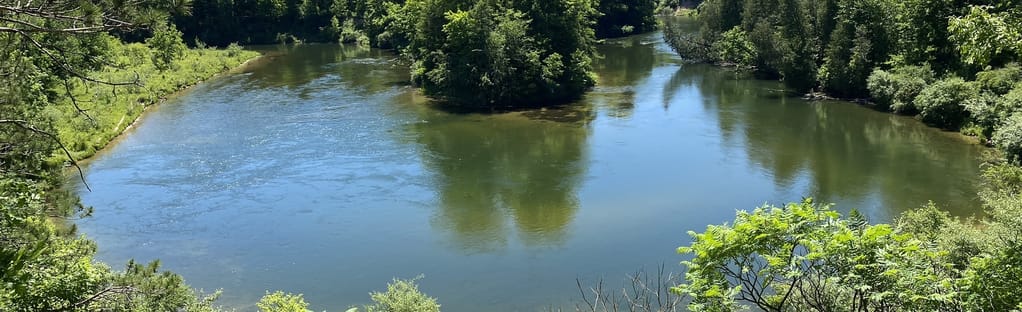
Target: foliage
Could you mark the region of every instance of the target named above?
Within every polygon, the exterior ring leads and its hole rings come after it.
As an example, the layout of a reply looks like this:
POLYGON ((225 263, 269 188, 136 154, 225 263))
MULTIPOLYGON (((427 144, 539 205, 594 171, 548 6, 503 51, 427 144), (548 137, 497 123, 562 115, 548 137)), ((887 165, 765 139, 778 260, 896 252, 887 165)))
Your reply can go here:
POLYGON ((978 82, 983 90, 992 92, 998 95, 1006 94, 1022 82, 1022 67, 1017 63, 1012 63, 1001 68, 986 70, 976 74, 976 82, 978 82))
MULTIPOLYGON (((276 34, 289 34, 302 41, 309 42, 333 42, 337 40, 342 25, 349 24, 351 31, 360 33, 345 42, 357 42, 383 48, 400 48, 407 44, 407 36, 412 34, 416 25, 393 25, 410 18, 410 10, 425 3, 439 1, 402 0, 197 0, 190 0, 191 11, 176 13, 173 20, 183 32, 188 43, 197 38, 212 45, 223 46, 231 42, 252 43, 275 43, 276 34), (411 7, 405 8, 405 3, 412 3, 411 7)), ((598 37, 613 37, 649 31, 656 27, 656 22, 652 15, 655 5, 652 0, 601 0, 596 8, 601 12, 598 23, 592 25, 598 37)), ((476 1, 459 1, 454 2, 470 5, 476 1)))
POLYGON ((844 1, 840 2, 836 27, 831 36, 820 71, 820 80, 825 90, 836 95, 846 97, 854 97, 867 94, 866 81, 873 68, 885 62, 893 48, 890 20, 888 16, 891 9, 889 1, 879 0, 868 0, 866 1, 844 1))
POLYGON ((998 146, 1003 149, 1009 158, 1016 160, 1022 160, 1022 112, 1016 112, 1006 119, 1003 126, 996 130, 993 135, 993 142, 998 146))
MULTIPOLYGON (((984 6, 971 6, 967 15, 950 18, 948 29, 951 33, 950 37, 956 44, 966 63, 983 65, 996 61, 1002 61, 1006 59, 1016 59, 1022 55, 1022 9, 1017 6, 1006 11, 1000 8, 984 6)), ((1003 1, 1002 5, 1010 7, 1012 1, 1003 1)))
POLYGON ((690 246, 679 248, 679 252, 693 256, 692 260, 683 262, 689 269, 685 282, 673 290, 693 297, 689 308, 694 311, 738 311, 750 304, 764 311, 1014 311, 1022 302, 1016 293, 1022 279, 1022 175, 1022 168, 1011 162, 993 162, 985 165, 979 196, 987 213, 979 219, 961 219, 953 217, 932 203, 903 214, 892 224, 870 224, 853 210, 847 217, 842 217, 828 206, 815 205, 810 201, 789 204, 783 208, 764 206, 750 212, 740 211, 732 225, 710 225, 703 233, 689 233, 695 238, 690 246))
POLYGON ((312 311, 308 309, 308 305, 301 294, 297 294, 285 293, 281 291, 276 291, 272 293, 267 292, 256 305, 260 312, 303 312, 312 311))
POLYGON ((146 42, 153 51, 152 56, 152 61, 156 68, 162 70, 170 69, 174 60, 180 57, 187 48, 181 38, 181 34, 173 25, 161 24, 153 30, 153 36, 147 39, 146 42))
MULTIPOLYGON (((695 34, 665 29, 664 35, 668 44, 686 58, 714 63, 726 63, 712 47, 735 38, 724 34, 739 26, 755 47, 755 71, 765 77, 780 78, 797 91, 805 91, 819 88, 832 95, 849 98, 862 98, 881 88, 876 83, 872 89, 867 86, 867 79, 875 70, 911 66, 925 66, 933 69, 937 77, 953 74, 968 78, 987 65, 999 66, 1020 60, 1022 13, 1016 1, 951 0, 915 0, 897 1, 875 0, 706 0, 697 8, 699 29, 695 34)), ((889 80, 896 78, 881 73, 876 79, 889 80)), ((999 95, 1006 91, 1001 85, 999 95)))
POLYGON ((653 0, 600 0, 596 9, 601 13, 595 26, 596 32, 596 36, 602 38, 608 38, 624 36, 651 31, 656 27, 656 21, 653 15, 656 5, 653 0))
POLYGON ((978 87, 973 83, 967 82, 960 78, 946 78, 938 81, 924 88, 914 100, 914 105, 920 112, 920 117, 922 121, 934 126, 949 129, 956 129, 962 125, 968 116, 968 112, 965 108, 966 103, 977 98, 979 94, 978 87))
POLYGON ((186 285, 180 276, 158 270, 158 264, 140 265, 130 262, 126 271, 117 272, 94 260, 96 246, 91 240, 75 236, 73 227, 63 226, 64 218, 86 217, 92 209, 84 207, 64 188, 63 166, 89 155, 130 124, 146 104, 154 103, 159 97, 211 76, 256 54, 247 51, 226 59, 217 51, 185 51, 179 33, 163 22, 169 13, 181 10, 180 4, 163 1, 129 2, 103 1, 57 1, 28 4, 20 2, 0 5, 0 73, 5 87, 0 89, 0 190, 0 311, 213 311, 212 301, 217 296, 201 297, 186 285), (143 43, 124 44, 115 35, 128 38, 138 35, 145 27, 152 27, 154 36, 143 43), (175 72, 165 72, 159 68, 177 68, 175 72))
POLYGON ((722 39, 713 43, 711 48, 715 53, 714 57, 722 62, 733 64, 740 67, 753 67, 753 63, 758 57, 757 51, 754 45, 749 39, 747 34, 739 27, 736 27, 722 34, 722 39))
POLYGON ((679 252, 694 255, 694 259, 683 263, 688 267, 687 282, 674 289, 693 298, 689 308, 694 311, 735 311, 743 301, 765 311, 802 311, 932 310, 940 310, 952 301, 954 290, 946 273, 947 267, 939 262, 940 253, 911 235, 899 232, 889 225, 871 225, 855 212, 843 219, 828 206, 819 206, 808 200, 801 203, 791 203, 782 208, 766 206, 748 212, 740 211, 733 225, 709 226, 704 233, 689 233, 695 239, 690 246, 679 248, 679 252))
POLYGON ((420 4, 406 3, 406 7, 415 6, 413 15, 418 26, 406 51, 412 61, 413 82, 421 86, 426 94, 459 103, 477 107, 538 106, 574 99, 594 84, 591 69, 591 59, 595 52, 592 25, 595 14, 592 1, 519 1, 485 0, 466 5, 445 1, 425 1, 420 4))
POLYGON ((872 72, 867 80, 867 87, 876 104, 882 109, 888 109, 897 113, 916 113, 916 108, 913 103, 918 94, 929 84, 934 81, 934 73, 926 66, 901 66, 888 71, 877 69, 872 72))
POLYGON ((385 292, 373 292, 370 295, 374 304, 367 306, 366 310, 370 312, 440 312, 440 307, 435 298, 430 297, 420 292, 416 283, 417 278, 409 280, 394 279, 392 283, 389 283, 385 292))

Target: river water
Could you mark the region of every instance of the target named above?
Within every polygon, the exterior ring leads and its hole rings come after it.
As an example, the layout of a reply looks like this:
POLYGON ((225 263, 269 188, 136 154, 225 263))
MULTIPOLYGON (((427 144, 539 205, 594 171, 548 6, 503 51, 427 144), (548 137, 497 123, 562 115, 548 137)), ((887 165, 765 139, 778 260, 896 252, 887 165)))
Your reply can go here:
POLYGON ((445 311, 535 311, 577 299, 576 278, 619 286, 628 273, 665 264, 668 270, 682 271, 675 248, 690 242, 686 232, 732 220, 737 209, 750 209, 765 203, 782 204, 810 196, 844 211, 856 208, 874 221, 885 222, 930 200, 960 216, 978 212, 975 189, 982 149, 950 133, 928 128, 913 119, 879 112, 849 102, 800 100, 776 82, 757 80, 719 68, 682 62, 662 41, 658 32, 605 42, 599 47, 598 84, 582 101, 561 108, 497 114, 471 113, 432 104, 408 84, 408 69, 390 52, 332 45, 305 45, 286 49, 241 72, 206 82, 149 111, 136 128, 90 162, 85 173, 93 191, 80 190, 83 202, 95 208, 94 216, 77 222, 81 232, 99 242, 99 259, 118 267, 130 259, 141 261, 160 259, 165 267, 183 275, 191 285, 209 290, 224 288, 221 304, 249 311, 267 289, 304 293, 314 310, 342 311, 347 306, 369 302, 368 291, 381 290, 393 278, 425 277, 419 281, 423 291, 438 298, 445 311))

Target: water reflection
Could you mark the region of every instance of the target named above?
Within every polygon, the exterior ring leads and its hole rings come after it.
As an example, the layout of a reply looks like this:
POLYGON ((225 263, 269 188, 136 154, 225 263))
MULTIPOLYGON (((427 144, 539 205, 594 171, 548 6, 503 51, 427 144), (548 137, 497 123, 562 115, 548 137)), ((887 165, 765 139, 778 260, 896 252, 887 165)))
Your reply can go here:
POLYGON ((852 103, 832 101, 808 102, 791 96, 780 83, 751 79, 746 76, 703 66, 693 65, 680 69, 670 83, 689 83, 696 86, 702 96, 704 109, 715 113, 724 145, 743 149, 748 162, 770 173, 778 189, 792 188, 801 178, 809 178, 811 187, 809 195, 828 201, 844 201, 863 202, 875 196, 880 206, 859 208, 873 211, 874 216, 884 219, 892 217, 892 213, 921 206, 928 198, 957 214, 975 213, 975 178, 978 173, 977 159, 983 150, 977 146, 967 146, 954 134, 931 129, 912 119, 861 108, 852 103), (959 172, 950 177, 946 172, 959 172))
POLYGON ((621 118, 631 118, 635 105, 635 86, 649 77, 654 67, 665 60, 666 56, 655 52, 656 37, 646 35, 608 40, 597 47, 600 60, 594 64, 594 70, 597 74, 597 87, 586 99, 585 103, 606 111, 607 116, 621 118))
MULTIPOLYGON (((301 88, 319 79, 340 80, 348 89, 364 94, 371 94, 386 91, 396 85, 408 84, 408 70, 392 52, 353 45, 319 44, 309 44, 294 46, 279 45, 254 47, 267 55, 261 62, 269 62, 273 66, 252 66, 247 87, 253 89, 278 88, 301 88)), ((306 90, 310 93, 317 90, 306 90)))
POLYGON ((435 225, 451 232, 458 245, 468 250, 481 251, 503 248, 509 244, 509 236, 513 231, 525 246, 555 245, 563 242, 568 232, 568 227, 579 205, 577 190, 585 172, 586 144, 589 132, 586 122, 561 122, 537 120, 518 113, 495 115, 462 115, 441 113, 426 122, 415 124, 416 141, 424 148, 423 160, 435 175, 439 205, 435 225))
POLYGON ((973 185, 980 148, 964 144, 915 121, 840 102, 810 103, 789 96, 777 82, 757 81, 714 67, 685 64, 653 33, 601 45, 604 57, 595 64, 601 83, 580 102, 560 108, 499 114, 467 114, 438 109, 407 83, 408 70, 388 52, 333 45, 305 45, 240 74, 213 80, 150 112, 136 130, 91 163, 86 173, 94 191, 81 193, 84 204, 97 207, 94 217, 79 221, 80 229, 99 242, 101 259, 112 263, 159 258, 198 288, 226 290, 222 303, 245 310, 267 290, 282 288, 304 293, 318 311, 367 301, 366 292, 392 278, 425 274, 424 291, 441 299, 446 311, 536 311, 577 295, 573 279, 579 276, 623 277, 637 267, 678 262, 674 247, 687 244, 684 232, 734 219, 734 209, 747 209, 767 201, 779 203, 808 195, 862 209, 880 222, 933 198, 960 215, 975 212, 973 185))

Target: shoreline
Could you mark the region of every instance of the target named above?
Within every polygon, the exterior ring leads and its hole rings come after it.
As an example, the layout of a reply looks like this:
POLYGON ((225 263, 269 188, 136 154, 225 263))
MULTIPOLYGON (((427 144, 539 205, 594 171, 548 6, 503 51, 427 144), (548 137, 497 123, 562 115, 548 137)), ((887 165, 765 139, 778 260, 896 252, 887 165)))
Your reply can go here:
MULTIPOLYGON (((249 67, 259 65, 258 61, 267 59, 267 54, 262 52, 258 52, 259 54, 242 62, 235 66, 219 72, 213 75, 186 85, 172 92, 156 96, 156 100, 151 103, 144 104, 139 114, 111 138, 105 142, 102 146, 89 156, 73 160, 84 169, 91 161, 109 150, 115 145, 124 139, 129 132, 133 131, 140 122, 148 116, 150 112, 168 101, 183 95, 191 91, 197 86, 208 81, 240 73, 249 67)), ((64 169, 67 175, 73 176, 79 174, 73 165, 66 165, 64 169)), ((122 118, 127 118, 129 115, 123 115, 122 118)))

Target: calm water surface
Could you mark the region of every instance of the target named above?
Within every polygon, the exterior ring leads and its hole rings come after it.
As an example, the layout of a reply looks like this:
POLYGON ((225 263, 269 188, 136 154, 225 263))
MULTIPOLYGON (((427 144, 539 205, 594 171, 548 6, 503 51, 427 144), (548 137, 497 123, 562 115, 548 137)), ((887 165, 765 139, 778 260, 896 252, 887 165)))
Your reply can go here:
POLYGON ((391 53, 330 45, 301 45, 246 71, 207 82, 149 112, 137 128, 89 164, 86 176, 94 191, 80 191, 84 204, 95 206, 95 215, 78 223, 81 231, 99 242, 101 259, 112 264, 158 259, 196 287, 226 290, 221 303, 248 311, 267 289, 304 293, 314 309, 336 311, 369 301, 368 291, 381 290, 392 277, 410 278, 423 274, 421 288, 439 299, 445 311, 534 311, 575 299, 575 278, 605 278, 612 287, 632 271, 664 264, 681 271, 675 248, 690 241, 685 232, 732 220, 736 209, 749 209, 765 203, 781 204, 807 196, 838 204, 839 210, 858 209, 875 221, 889 221, 900 212, 933 201, 960 216, 977 212, 974 187, 981 148, 907 118, 878 112, 846 102, 808 102, 785 93, 777 82, 757 81, 719 68, 681 63, 655 33, 606 42, 596 66, 600 84, 580 102, 564 108, 501 114, 456 113, 429 103, 408 84, 408 71, 391 53))

